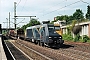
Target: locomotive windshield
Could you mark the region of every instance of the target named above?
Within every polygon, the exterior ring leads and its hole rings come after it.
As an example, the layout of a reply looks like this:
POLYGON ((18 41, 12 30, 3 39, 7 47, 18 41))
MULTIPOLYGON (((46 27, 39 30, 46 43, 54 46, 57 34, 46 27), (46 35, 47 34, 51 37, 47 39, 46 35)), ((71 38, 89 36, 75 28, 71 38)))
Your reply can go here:
POLYGON ((59 30, 60 30, 60 26, 54 26, 56 31, 59 30))
POLYGON ((60 30, 60 27, 59 26, 49 25, 48 26, 48 30, 50 38, 52 35, 52 37, 56 36, 60 36, 59 35, 56 31, 60 30))
POLYGON ((50 31, 54 30, 54 26, 50 27, 52 26, 48 27, 49 32, 50 31))
POLYGON ((55 31, 60 30, 60 26, 58 26, 50 25, 49 27, 48 25, 48 30, 51 31, 55 31))

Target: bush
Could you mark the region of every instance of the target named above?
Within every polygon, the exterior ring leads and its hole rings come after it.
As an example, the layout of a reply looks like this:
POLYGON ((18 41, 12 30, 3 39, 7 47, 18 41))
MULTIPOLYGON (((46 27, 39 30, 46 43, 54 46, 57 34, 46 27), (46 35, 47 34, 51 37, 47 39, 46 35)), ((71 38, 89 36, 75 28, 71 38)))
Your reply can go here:
POLYGON ((72 36, 67 34, 63 34, 63 36, 62 34, 63 40, 69 41, 73 41, 73 37, 72 36))
POLYGON ((87 40, 88 43, 90 43, 90 40, 87 40))
POLYGON ((64 40, 69 41, 80 42, 84 42, 82 43, 89 42, 90 44, 90 39, 87 35, 83 35, 83 40, 82 38, 78 33, 75 37, 74 39, 73 36, 69 34, 64 34, 62 35, 63 39, 64 40))
POLYGON ((80 37, 79 42, 84 42, 82 43, 89 42, 90 42, 90 38, 86 35, 83 35, 83 39, 81 38, 80 37))
POLYGON ((90 41, 90 39, 87 35, 83 35, 83 42, 87 42, 89 39, 90 41))
POLYGON ((79 39, 79 42, 83 42, 83 39, 79 39))
POLYGON ((75 42, 79 41, 80 37, 80 36, 81 35, 77 34, 74 39, 74 43, 75 42))

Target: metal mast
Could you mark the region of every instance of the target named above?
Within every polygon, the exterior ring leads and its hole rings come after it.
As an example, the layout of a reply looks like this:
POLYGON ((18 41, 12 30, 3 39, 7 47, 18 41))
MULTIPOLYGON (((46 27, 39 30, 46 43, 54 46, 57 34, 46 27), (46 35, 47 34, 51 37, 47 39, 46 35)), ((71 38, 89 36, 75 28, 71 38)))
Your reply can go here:
POLYGON ((16 2, 14 2, 14 20, 15 30, 16 28, 16 16, 15 18, 16 14, 16 2))

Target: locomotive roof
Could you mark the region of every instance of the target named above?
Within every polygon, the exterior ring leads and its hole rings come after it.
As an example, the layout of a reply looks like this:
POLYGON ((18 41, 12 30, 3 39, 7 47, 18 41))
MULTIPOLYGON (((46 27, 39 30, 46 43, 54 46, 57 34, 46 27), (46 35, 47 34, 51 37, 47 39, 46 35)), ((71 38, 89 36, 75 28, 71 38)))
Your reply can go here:
POLYGON ((31 29, 37 27, 37 28, 41 26, 42 25, 34 25, 36 26, 32 26, 25 28, 27 29, 31 29))
POLYGON ((46 26, 47 25, 52 26, 53 25, 54 27, 54 24, 40 24, 42 25, 38 25, 27 27, 26 29, 38 28, 42 26, 46 26))

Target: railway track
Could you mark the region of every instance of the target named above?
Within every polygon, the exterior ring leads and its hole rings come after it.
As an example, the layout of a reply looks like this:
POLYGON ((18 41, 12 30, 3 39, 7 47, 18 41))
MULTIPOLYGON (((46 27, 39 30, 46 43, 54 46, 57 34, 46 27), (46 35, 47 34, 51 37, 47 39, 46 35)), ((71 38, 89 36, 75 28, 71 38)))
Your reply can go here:
MULTIPOLYGON (((43 54, 52 58, 52 59, 54 59, 54 60, 90 60, 90 53, 87 52, 85 52, 81 50, 76 50, 76 49, 73 49, 76 48, 76 47, 73 47, 73 48, 64 48, 65 46, 63 46, 62 48, 58 49, 45 48, 45 47, 42 47, 42 48, 40 47, 41 50, 43 51, 39 51, 39 46, 38 49, 36 47, 37 51, 38 51, 43 54)), ((26 42, 26 45, 29 45, 30 46, 29 44, 30 42, 26 42)), ((22 41, 18 41, 21 42, 22 44, 24 44, 22 41)), ((33 48, 34 46, 32 46, 33 50, 34 48, 33 48)), ((77 47, 78 48, 78 47, 77 47)), ((84 48, 85 48, 85 47, 84 48)))
MULTIPOLYGON (((55 49, 44 47, 39 46, 29 42, 21 40, 18 40, 13 42, 9 43, 11 42, 6 42, 8 46, 10 43, 10 47, 12 44, 15 48, 15 45, 18 46, 19 50, 22 50, 25 54, 24 55, 26 54, 29 58, 30 56, 29 60, 90 60, 90 53, 82 50, 77 50, 80 48, 78 47, 80 46, 76 45, 73 44, 74 47, 68 48, 70 47, 66 48, 63 48, 66 46, 63 46, 63 47, 59 49, 55 49)), ((25 58, 21 58, 22 57, 24 56, 22 56, 19 58, 18 56, 19 59, 17 60, 23 60, 24 59, 25 60, 25 58)), ((85 45, 84 47, 82 46, 85 50, 85 45)), ((15 57, 14 54, 13 56, 15 57)), ((16 54, 18 54, 17 52, 16 54)), ((21 53, 20 55, 22 55, 21 53)), ((27 58, 26 60, 28 60, 27 58)))
POLYGON ((52 50, 58 54, 65 56, 68 58, 72 59, 73 60, 90 60, 90 53, 85 52, 77 50, 71 49, 61 49, 57 50, 52 50))
MULTIPOLYGON (((45 56, 51 57, 50 58, 46 60, 66 60, 66 59, 70 60, 70 58, 68 58, 59 54, 58 54, 53 51, 52 50, 51 48, 43 47, 39 46, 29 42, 20 40, 17 40, 16 43, 23 44, 24 44, 30 48, 34 50, 39 52, 45 56)), ((42 59, 35 59, 38 60, 44 60, 42 59)), ((34 56, 33 55, 33 57, 34 57, 34 56)))
POLYGON ((25 50, 26 54, 28 54, 30 57, 32 57, 33 60, 53 60, 52 58, 50 58, 19 42, 16 43, 20 45, 18 47, 22 49, 21 47, 22 47, 27 50, 30 54, 27 53, 25 50), (20 47, 20 46, 22 46, 20 47))
POLYGON ((12 57, 13 58, 9 60, 24 60, 22 59, 27 60, 31 60, 24 55, 26 54, 24 54, 13 45, 11 45, 13 44, 7 41, 5 41, 5 44, 8 50, 12 57))

